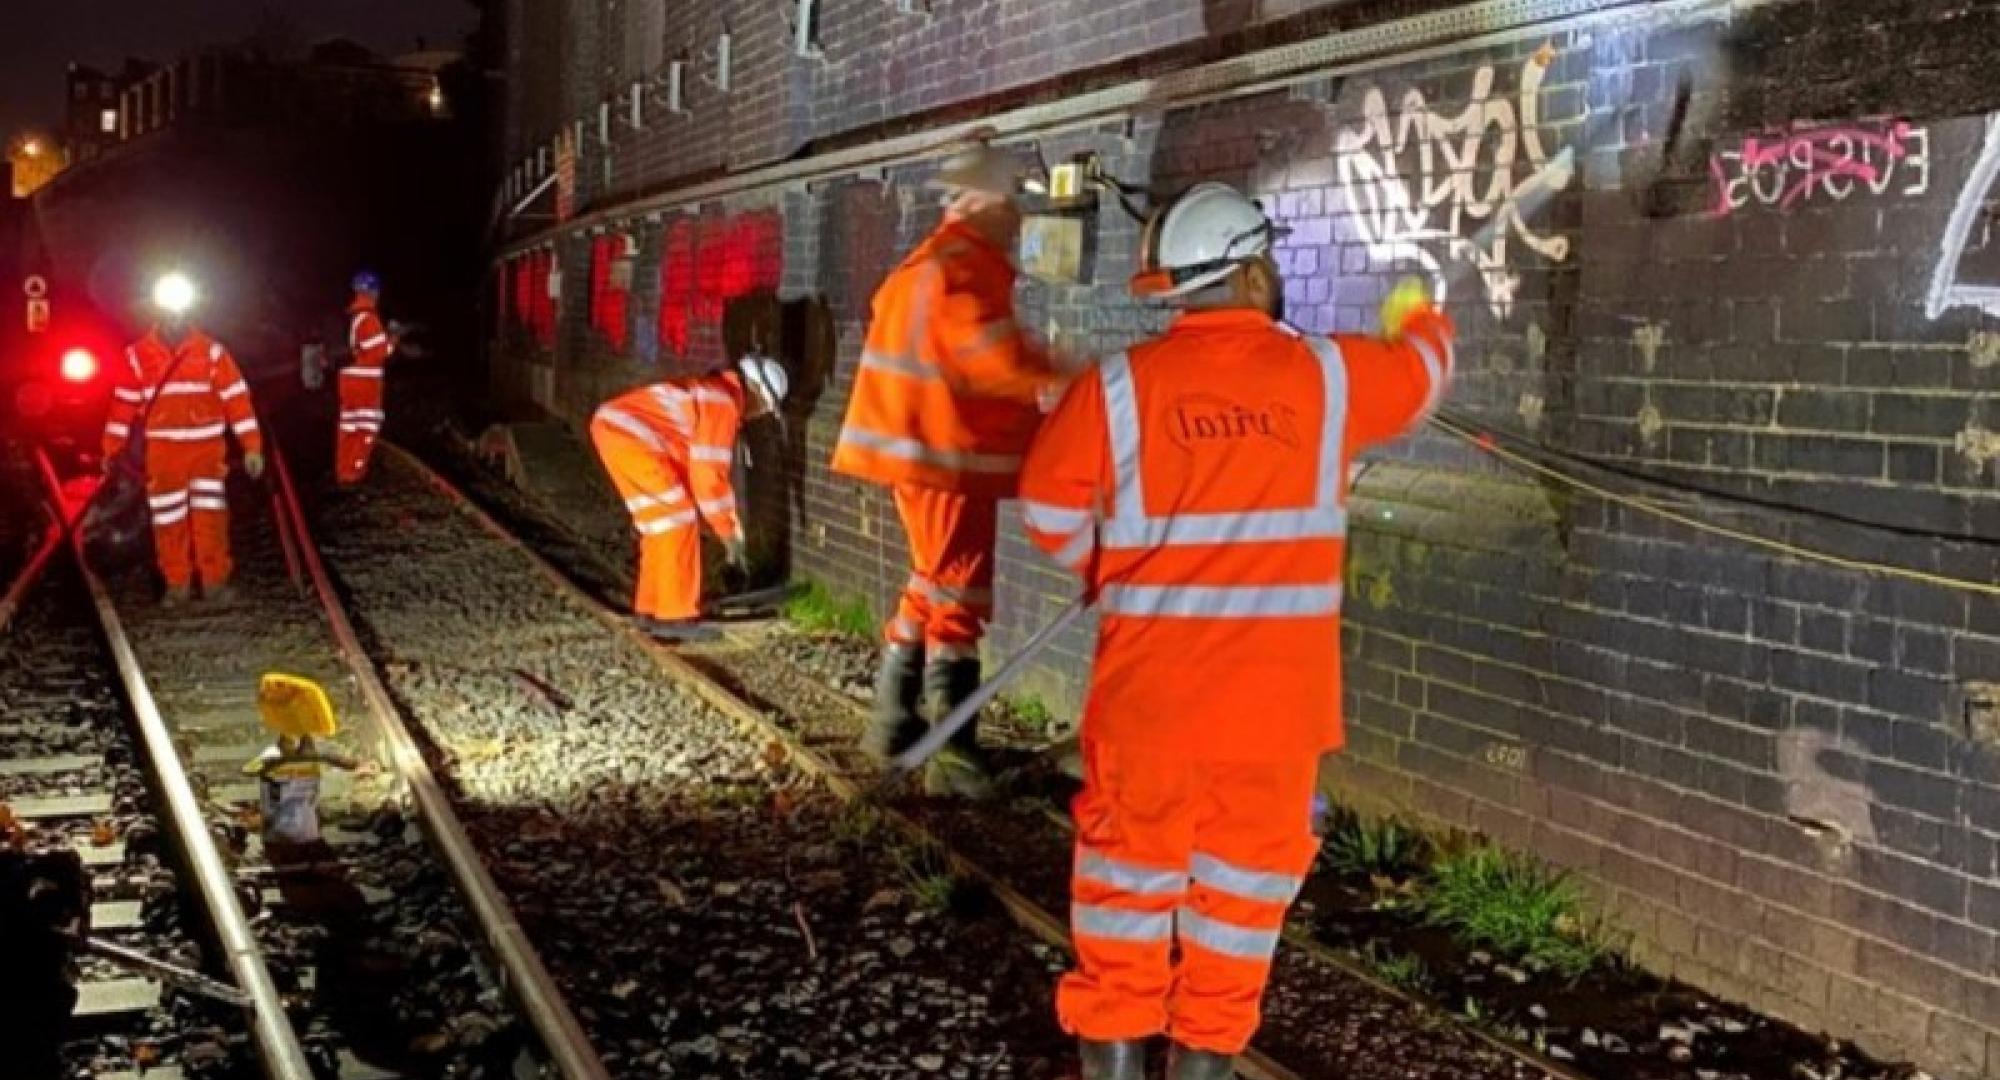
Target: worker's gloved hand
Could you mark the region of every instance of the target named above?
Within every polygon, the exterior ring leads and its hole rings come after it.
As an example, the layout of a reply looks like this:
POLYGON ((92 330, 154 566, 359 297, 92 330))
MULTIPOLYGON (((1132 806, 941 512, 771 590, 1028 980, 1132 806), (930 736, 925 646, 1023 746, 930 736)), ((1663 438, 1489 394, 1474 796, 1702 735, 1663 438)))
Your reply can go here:
POLYGON ((748 564, 747 545, 742 538, 725 541, 725 551, 727 565, 737 572, 747 574, 749 568, 748 564))
POLYGON ((1067 391, 1069 384, 1069 379, 1047 382, 1037 393, 1037 402, 1040 412, 1045 415, 1053 411, 1067 391))
POLYGON ((247 475, 253 479, 260 478, 264 472, 265 460, 261 453, 253 452, 244 455, 243 466, 247 475))
POLYGON ((1429 288, 1423 278, 1413 276, 1399 280, 1383 303, 1380 314, 1382 326, 1382 336, 1391 340, 1400 338, 1404 327, 1410 317, 1419 309, 1430 304, 1429 288))

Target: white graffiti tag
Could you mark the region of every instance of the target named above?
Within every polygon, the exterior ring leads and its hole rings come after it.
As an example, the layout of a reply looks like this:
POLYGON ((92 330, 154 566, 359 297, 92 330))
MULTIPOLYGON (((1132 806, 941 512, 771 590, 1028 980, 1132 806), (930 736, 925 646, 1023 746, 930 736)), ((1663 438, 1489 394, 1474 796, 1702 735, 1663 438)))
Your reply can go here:
POLYGON ((1509 263, 1510 241, 1516 240, 1552 263, 1564 261, 1570 252, 1567 237, 1539 235, 1525 217, 1575 178, 1570 151, 1546 155, 1539 132, 1541 88, 1555 53, 1547 46, 1523 64, 1517 102, 1493 96, 1495 73, 1489 65, 1474 75, 1468 105, 1453 117, 1441 114, 1414 87, 1404 94, 1400 110, 1392 115, 1384 92, 1371 86, 1364 98, 1362 123, 1336 134, 1336 153, 1340 183, 1363 240, 1376 260, 1417 263, 1430 274, 1442 298, 1450 285, 1449 262, 1479 271, 1489 307, 1497 319, 1510 314, 1521 281, 1509 263), (1475 235, 1463 236, 1468 221, 1481 226, 1475 235), (1409 168, 1401 167, 1408 154, 1415 157, 1409 168))

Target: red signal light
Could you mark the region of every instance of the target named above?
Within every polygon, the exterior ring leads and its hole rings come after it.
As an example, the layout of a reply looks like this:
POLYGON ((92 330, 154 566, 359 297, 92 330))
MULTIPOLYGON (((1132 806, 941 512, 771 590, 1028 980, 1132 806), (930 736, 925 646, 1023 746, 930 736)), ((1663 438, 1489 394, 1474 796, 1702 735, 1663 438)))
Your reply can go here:
POLYGON ((67 381, 74 383, 85 383, 95 379, 99 371, 99 363, 94 353, 87 349, 79 347, 68 350, 63 355, 60 362, 60 374, 67 381))

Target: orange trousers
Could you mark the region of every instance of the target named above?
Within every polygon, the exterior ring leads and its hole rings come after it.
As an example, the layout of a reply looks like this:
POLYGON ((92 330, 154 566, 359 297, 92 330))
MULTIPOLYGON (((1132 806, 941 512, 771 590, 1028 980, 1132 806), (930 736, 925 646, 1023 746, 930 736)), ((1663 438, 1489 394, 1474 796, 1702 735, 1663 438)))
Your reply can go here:
POLYGON ((169 588, 190 588, 198 571, 201 584, 210 590, 228 583, 233 573, 225 479, 227 470, 225 441, 219 437, 192 442, 149 440, 146 450, 147 485, 157 564, 169 588))
POLYGON ((1109 745, 1091 739, 1085 730, 1085 785, 1073 804, 1078 833, 1072 884, 1072 930, 1078 965, 1057 987, 1060 1024, 1072 1035, 1098 1041, 1137 1039, 1164 1033, 1191 1048, 1227 1054, 1241 1053, 1260 1024, 1260 1007, 1286 913, 1319 849, 1310 821, 1317 771, 1316 754, 1275 762, 1211 762, 1137 746, 1109 745))
POLYGON ((885 639, 892 644, 925 646, 931 659, 952 659, 975 655, 992 611, 992 588, 998 516, 997 500, 905 484, 894 489, 895 504, 907 538, 912 570, 895 612, 885 628, 885 639))
POLYGON ((639 536, 639 566, 632 612, 662 620, 690 620, 700 616, 702 576, 699 522, 704 517, 721 540, 728 541, 740 535, 727 463, 691 462, 687 441, 667 425, 652 429, 659 445, 649 445, 626 429, 594 418, 589 433, 603 464, 625 502, 639 536))
POLYGON ((383 369, 354 366, 342 370, 339 375, 340 412, 337 427, 335 464, 337 482, 344 485, 358 484, 366 475, 375 445, 385 418, 383 369))

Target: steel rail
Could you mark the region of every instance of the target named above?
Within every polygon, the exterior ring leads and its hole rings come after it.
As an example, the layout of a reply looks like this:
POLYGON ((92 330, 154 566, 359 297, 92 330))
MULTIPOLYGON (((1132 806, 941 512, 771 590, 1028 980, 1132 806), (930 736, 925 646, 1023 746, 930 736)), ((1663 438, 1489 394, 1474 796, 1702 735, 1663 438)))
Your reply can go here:
MULTIPOLYGON (((1585 1072, 1457 1019, 1446 1006, 1423 998, 1387 982, 1365 966, 1318 940, 1309 932, 1289 924, 1282 931, 1285 943, 1336 969, 1389 998, 1443 1014, 1473 1039, 1530 1067, 1561 1080, 1596 1080, 1585 1072)), ((571 594, 602 610, 602 602, 590 596, 538 552, 529 548, 465 494, 406 451, 396 448, 426 474, 491 524, 487 526, 535 558, 545 572, 554 574, 571 594)), ((865 705, 845 693, 827 686, 828 697, 863 724, 869 719, 865 705)), ((713 682, 708 676, 639 634, 641 643, 670 659, 676 667, 689 669, 692 678, 713 682)), ((1043 817, 1065 832, 1073 831, 1073 823, 1055 806, 1043 806, 1043 817)), ((804 681, 820 683, 819 677, 780 654, 774 659, 804 681)), ((859 786, 836 773, 836 783, 856 788, 859 798, 872 798, 880 782, 859 786)), ((755 644, 738 630, 724 629, 726 642, 741 647, 755 644)), ((991 881, 975 867, 973 875, 991 881)), ((762 714, 750 706, 750 715, 761 718, 762 714)), ((742 700, 725 689, 733 701, 742 700)), ((1057 943, 1066 943, 1066 937, 1055 939, 1057 943)), ((1007 896, 995 891, 1006 904, 1007 896)), ((759 722, 760 731, 769 726, 759 722)), ((1021 897, 1022 904, 1034 905, 1021 897)))
POLYGON ((410 792, 420 822, 445 863, 506 976, 506 987, 541 1040, 551 1061, 567 1080, 609 1080, 610 1075, 479 854, 417 742, 395 705, 351 623, 311 534, 284 455, 273 445, 271 457, 298 556, 320 600, 322 612, 376 725, 386 756, 410 792))
MULTIPOLYGON (((996 874, 953 848, 950 843, 911 817, 889 805, 872 801, 866 781, 852 777, 739 695, 667 648, 644 635, 628 620, 568 579, 567 575, 448 480, 405 449, 385 442, 380 447, 399 457, 489 533, 525 556, 550 582, 599 621, 640 646, 668 678, 694 694, 750 734, 782 744, 796 767, 820 780, 844 803, 869 806, 907 837, 942 855, 957 875, 977 882, 990 891, 1015 923, 1050 946, 1070 948, 1068 927, 1062 920, 996 874)), ((1238 1073, 1253 1080, 1304 1080, 1304 1076, 1253 1047, 1238 1058, 1238 1073)))
MULTIPOLYGON (((166 810, 165 819, 186 855, 191 876, 210 918, 223 954, 238 988, 250 998, 251 1034, 269 1080, 316 1080, 240 902, 236 884, 216 848, 210 827, 135 652, 128 639, 108 589, 89 565, 77 520, 65 519, 63 523, 78 570, 91 598, 166 810)), ((38 466, 55 507, 65 507, 59 480, 45 454, 37 451, 38 466)))

